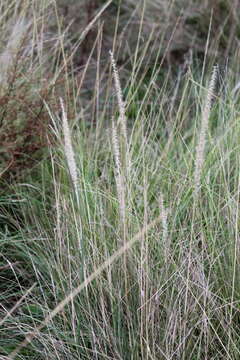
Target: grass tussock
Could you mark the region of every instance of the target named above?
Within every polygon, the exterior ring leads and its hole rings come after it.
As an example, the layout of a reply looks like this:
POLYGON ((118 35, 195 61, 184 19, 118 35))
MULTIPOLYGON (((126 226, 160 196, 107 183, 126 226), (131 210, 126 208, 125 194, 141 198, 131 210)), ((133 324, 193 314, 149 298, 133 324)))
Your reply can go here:
MULTIPOLYGON (((0 57, 4 70, 1 74, 1 122, 0 126, 1 154, 0 233, 0 357, 4 359, 172 359, 239 359, 239 320, 239 221, 240 175, 239 146, 240 130, 236 78, 238 56, 232 58, 224 73, 212 66, 216 59, 211 56, 210 35, 201 67, 194 53, 179 68, 165 67, 163 59, 168 51, 163 41, 161 51, 156 55, 154 32, 144 45, 140 41, 146 30, 150 7, 164 5, 170 21, 177 8, 168 9, 167 4, 152 1, 142 9, 137 44, 125 63, 120 62, 123 43, 122 17, 132 6, 131 0, 120 6, 115 30, 107 57, 104 48, 104 30, 100 23, 106 12, 118 8, 115 1, 103 3, 100 9, 96 7, 80 40, 74 43, 70 32, 62 30, 62 19, 55 2, 37 2, 23 8, 19 19, 18 3, 13 1, 6 9, 6 17, 1 20, 0 27, 8 36, 0 57), (74 57, 83 47, 83 38, 95 35, 95 40, 79 70, 74 57), (59 29, 50 29, 46 22, 50 13, 59 29), (155 63, 147 63, 155 54, 155 63)), ((125 43, 125 56, 130 50, 125 43)))

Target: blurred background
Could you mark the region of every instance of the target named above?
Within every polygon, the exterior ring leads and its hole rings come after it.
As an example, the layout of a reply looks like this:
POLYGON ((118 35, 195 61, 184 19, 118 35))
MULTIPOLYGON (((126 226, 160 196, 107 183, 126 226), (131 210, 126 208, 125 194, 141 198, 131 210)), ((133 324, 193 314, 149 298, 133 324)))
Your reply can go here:
MULTIPOLYGON (((175 67, 184 64, 186 57, 190 55, 197 60, 203 61, 206 45, 208 41, 208 55, 213 60, 224 65, 228 59, 239 47, 240 26, 238 21, 240 9, 239 0, 180 0, 176 1, 156 0, 135 1, 131 0, 113 0, 107 8, 97 24, 88 33, 81 45, 75 59, 76 66, 83 66, 94 44, 100 27, 102 31, 102 51, 107 53, 114 46, 118 53, 118 62, 123 63, 128 61, 132 56, 136 56, 136 47, 140 54, 147 41, 151 52, 148 51, 145 62, 149 61, 149 57, 159 57, 159 62, 163 61, 165 66, 175 67)), ((63 28, 68 28, 67 35, 70 45, 77 41, 79 36, 101 8, 107 2, 98 0, 67 1, 59 0, 57 4, 63 28)))

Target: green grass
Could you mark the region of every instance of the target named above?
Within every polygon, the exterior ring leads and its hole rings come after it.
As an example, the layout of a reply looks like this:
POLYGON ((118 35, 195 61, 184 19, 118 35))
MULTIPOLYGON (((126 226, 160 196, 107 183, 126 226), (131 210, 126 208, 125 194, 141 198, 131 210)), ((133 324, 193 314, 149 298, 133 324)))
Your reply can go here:
MULTIPOLYGON (((96 45, 97 59, 96 66, 91 66, 96 54, 90 53, 80 84, 71 66, 62 70, 64 79, 60 88, 54 83, 51 89, 55 99, 54 104, 47 97, 42 100, 44 111, 41 120, 48 118, 48 143, 39 161, 11 181, 3 180, 0 198, 0 313, 0 357, 4 359, 150 359, 240 359, 239 294, 239 224, 240 168, 239 148, 240 128, 237 94, 231 92, 236 83, 237 56, 232 58, 224 82, 224 88, 217 90, 211 82, 213 57, 208 60, 204 74, 191 62, 186 71, 174 70, 179 75, 175 78, 172 72, 159 68, 158 56, 155 65, 142 67, 151 41, 129 59, 134 71, 129 72, 129 65, 120 67, 114 63, 115 50, 111 58, 101 54, 101 28, 96 45), (200 161, 197 153, 201 136, 204 140, 200 161), (201 129, 204 121, 207 126, 206 133, 201 129), (196 168, 200 176, 200 181, 196 180, 196 168)), ((58 56, 71 64, 71 58, 64 47, 64 40, 60 37, 55 48, 55 70, 51 69, 51 60, 46 60, 51 79, 55 79, 61 67, 57 62, 58 56)), ((35 63, 36 79, 40 69, 35 63)), ((41 59, 39 54, 31 59, 41 59)), ((21 72, 28 88, 29 84, 21 72)))

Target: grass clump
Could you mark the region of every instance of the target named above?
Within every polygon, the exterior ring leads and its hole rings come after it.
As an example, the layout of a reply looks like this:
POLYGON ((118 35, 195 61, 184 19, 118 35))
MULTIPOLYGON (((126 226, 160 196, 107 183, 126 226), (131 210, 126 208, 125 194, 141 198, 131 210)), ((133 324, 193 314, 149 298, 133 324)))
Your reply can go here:
MULTIPOLYGON (((103 67, 100 59, 106 59, 101 50, 102 29, 100 25, 96 41, 79 78, 71 61, 74 50, 67 54, 63 38, 59 38, 55 50, 62 59, 50 74, 50 84, 56 84, 56 74, 64 74, 63 87, 52 91, 54 102, 47 97, 40 96, 47 124, 44 133, 48 141, 47 154, 21 181, 16 179, 8 187, 8 192, 0 196, 0 256, 1 286, 0 355, 7 359, 197 359, 239 359, 239 210, 239 118, 236 93, 230 92, 236 85, 234 78, 235 58, 226 69, 227 77, 222 87, 216 88, 215 84, 222 81, 215 67, 211 76, 213 58, 209 63, 206 57, 203 74, 193 61, 186 62, 174 78, 171 68, 162 73, 157 61, 149 72, 144 61, 151 46, 150 42, 133 54, 129 61, 133 69, 129 72, 129 64, 120 66, 117 56, 119 48, 115 41, 103 67), (93 87, 87 92, 90 77, 93 87)), ((46 67, 52 68, 46 50, 46 67)), ((36 86, 32 85, 30 96, 36 86)), ((96 21, 102 18, 96 14, 96 21)))

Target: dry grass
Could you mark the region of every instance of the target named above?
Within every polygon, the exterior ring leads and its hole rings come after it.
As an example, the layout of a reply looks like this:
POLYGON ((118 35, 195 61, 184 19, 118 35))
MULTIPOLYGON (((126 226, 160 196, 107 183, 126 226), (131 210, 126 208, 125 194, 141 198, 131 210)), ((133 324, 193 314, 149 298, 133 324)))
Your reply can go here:
MULTIPOLYGON (((144 12, 140 5, 130 14, 133 1, 124 2, 118 14, 116 27, 108 41, 110 53, 105 51, 107 31, 101 21, 110 13, 116 14, 116 2, 94 3, 84 32, 62 32, 62 19, 55 2, 35 2, 29 7, 23 8, 29 27, 5 77, 2 96, 4 126, 9 126, 6 141, 20 132, 12 130, 11 121, 27 119, 27 136, 31 122, 34 135, 38 138, 40 124, 46 137, 45 156, 39 158, 35 167, 19 178, 8 184, 8 192, 0 195, 0 240, 1 300, 0 357, 11 359, 141 359, 239 359, 239 211, 240 185, 238 98, 230 91, 235 87, 238 58, 232 60, 222 87, 215 97, 216 68, 207 82, 214 61, 213 42, 220 49, 208 26, 206 32, 209 36, 203 68, 196 61, 195 54, 178 67, 167 66, 176 40, 172 27, 174 22, 177 36, 182 36, 178 28, 193 15, 193 3, 189 2, 184 14, 176 21, 179 3, 159 1, 145 2, 144 12), (165 31, 161 32, 161 46, 157 24, 146 41, 141 41, 149 33, 150 17, 159 9, 163 9, 165 31), (91 50, 85 48, 84 62, 78 67, 76 57, 82 52, 85 38, 93 40, 91 50), (48 14, 55 17, 58 28, 46 34, 48 14), (126 42, 131 30, 137 28, 135 46, 126 42), (37 109, 38 116, 29 116, 27 110, 19 116, 20 105, 26 104, 30 113, 37 109), (25 73, 29 66, 32 81, 25 73)), ((18 3, 12 1, 11 16, 18 16, 18 3)), ((34 157, 34 151, 25 147, 28 157, 34 157)), ((5 128, 1 126, 0 137, 6 136, 5 128)), ((204 14, 205 1, 199 8, 204 14)), ((16 146, 16 139, 12 138, 10 143, 16 146)), ((226 12, 231 9, 226 1, 226 12)))

